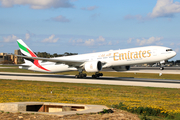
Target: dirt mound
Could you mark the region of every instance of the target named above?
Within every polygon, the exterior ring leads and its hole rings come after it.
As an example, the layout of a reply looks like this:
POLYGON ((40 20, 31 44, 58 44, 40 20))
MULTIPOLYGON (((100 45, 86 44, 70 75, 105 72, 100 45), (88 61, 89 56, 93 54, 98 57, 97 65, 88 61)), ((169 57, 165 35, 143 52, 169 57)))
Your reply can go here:
POLYGON ((115 109, 112 110, 115 112, 111 113, 101 113, 93 114, 73 115, 64 116, 62 117, 54 115, 47 115, 35 114, 19 113, 10 113, 8 112, 0 113, 0 120, 140 120, 138 116, 138 115, 126 112, 126 111, 115 109))

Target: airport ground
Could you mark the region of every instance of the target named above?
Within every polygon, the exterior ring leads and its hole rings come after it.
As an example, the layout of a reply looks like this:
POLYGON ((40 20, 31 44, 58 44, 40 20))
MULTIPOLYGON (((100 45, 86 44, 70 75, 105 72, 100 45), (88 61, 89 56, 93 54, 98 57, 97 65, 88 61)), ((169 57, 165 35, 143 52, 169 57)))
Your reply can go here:
MULTIPOLYGON (((82 80, 81 84, 76 84, 66 83, 68 78, 73 80, 70 81, 78 81, 72 76, 66 75, 40 74, 42 75, 32 73, 32 75, 28 74, 20 74, 14 75, 14 73, 8 73, 9 79, 17 78, 15 81, 9 80, 1 80, 1 88, 5 91, 1 91, 1 95, 6 95, 3 102, 20 101, 39 101, 66 102, 70 102, 79 103, 84 102, 87 104, 104 104, 110 106, 109 102, 117 104, 122 101, 131 107, 134 105, 141 105, 148 106, 149 104, 155 107, 164 106, 167 111, 173 111, 180 112, 179 108, 180 104, 180 93, 179 89, 169 89, 163 88, 141 87, 135 87, 127 85, 123 86, 115 85, 97 85, 97 83, 86 84, 82 84, 83 81, 93 81, 95 80, 89 77, 86 79, 79 79, 82 80), (46 81, 48 78, 51 82, 52 79, 64 79, 65 83, 41 82, 32 82, 35 77, 44 79, 41 81, 46 81), (19 81, 18 77, 27 77, 30 81, 19 81), (53 89, 53 95, 49 93, 53 89), (7 88, 11 88, 8 91, 7 88), (67 98, 65 99, 62 98, 67 98)), ((141 82, 148 82, 145 84, 150 84, 151 82, 155 82, 155 84, 161 84, 165 83, 171 86, 171 84, 176 84, 179 86, 178 80, 172 82, 171 80, 169 81, 160 80, 156 82, 152 80, 148 81, 147 79, 139 79, 135 80, 135 78, 116 78, 106 77, 98 79, 101 84, 104 84, 104 81, 109 80, 109 83, 112 83, 114 81, 121 81, 136 82, 138 86, 141 82)), ((6 76, 5 73, 1 73, 1 78, 6 76)), ((137 72, 142 70, 138 70, 137 69, 136 74, 141 74, 137 72)), ((134 74, 133 70, 130 71, 134 74)), ((160 73, 156 73, 157 76, 160 73)), ((2 103, 2 97, 1 100, 2 103)), ((167 74, 170 75, 172 74, 167 74)))
POLYGON ((3 120, 139 120, 141 119, 137 116, 139 115, 134 114, 121 110, 117 109, 113 109, 114 113, 104 114, 92 114, 92 113, 80 115, 73 115, 63 116, 49 115, 35 114, 31 114, 15 113, 9 113, 3 112, 5 113, 0 113, 0 119, 3 120))
MULTIPOLYGON (((95 84, 114 85, 118 85, 135 86, 152 87, 171 88, 180 88, 180 80, 174 80, 156 79, 139 78, 129 77, 101 77, 97 79, 90 78, 92 77, 90 76, 85 77, 87 78, 79 79, 75 78, 74 75, 65 75, 49 74, 45 74, 27 73, 20 73, 4 72, 0 72, 0 75, 1 79, 21 80, 32 81, 38 81, 55 82, 74 83, 80 83, 91 84, 95 84)), ((158 77, 160 78, 162 77, 157 74, 155 74, 157 78, 158 77)), ((113 74, 109 73, 108 74, 109 74, 112 75, 113 74)), ((129 75, 133 74, 134 75, 134 73, 132 73, 129 75)), ((107 74, 107 73, 105 73, 103 74, 107 74)), ((169 75, 168 73, 167 77, 169 75)), ((164 74, 163 76, 165 76, 164 74)), ((138 73, 135 74, 137 76, 136 74, 138 73)))
MULTIPOLYGON (((128 106, 128 108, 133 108, 139 106, 158 108, 160 108, 167 112, 180 112, 179 108, 179 104, 180 93, 179 89, 156 88, 144 87, 121 86, 117 85, 108 85, 86 84, 66 83, 42 82, 32 81, 10 80, 0 80, 0 87, 1 88, 0 95, 0 103, 7 102, 30 101, 48 102, 69 103, 93 104, 100 104, 109 106, 116 105, 122 102, 128 106), (52 89, 52 94, 51 92, 52 89)), ((117 112, 121 115, 125 113, 117 112)), ((113 116, 115 114, 108 114, 113 116)))
MULTIPOLYGON (((126 71, 123 72, 128 72, 133 73, 131 72, 136 73, 157 73, 172 74, 180 74, 180 67, 164 67, 164 70, 160 70, 160 68, 158 67, 131 67, 130 70, 126 71)), ((115 72, 115 71, 109 68, 102 70, 104 71, 108 71, 115 72)))

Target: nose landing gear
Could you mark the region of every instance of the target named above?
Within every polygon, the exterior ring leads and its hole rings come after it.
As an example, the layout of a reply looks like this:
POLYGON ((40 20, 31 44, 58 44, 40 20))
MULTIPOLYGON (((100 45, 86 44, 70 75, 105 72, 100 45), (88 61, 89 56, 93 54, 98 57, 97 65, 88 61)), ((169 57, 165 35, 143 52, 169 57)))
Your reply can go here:
POLYGON ((162 66, 161 65, 160 70, 164 70, 164 67, 162 66))
POLYGON ((164 65, 165 61, 163 60, 164 61, 160 61, 160 70, 164 70, 164 65))

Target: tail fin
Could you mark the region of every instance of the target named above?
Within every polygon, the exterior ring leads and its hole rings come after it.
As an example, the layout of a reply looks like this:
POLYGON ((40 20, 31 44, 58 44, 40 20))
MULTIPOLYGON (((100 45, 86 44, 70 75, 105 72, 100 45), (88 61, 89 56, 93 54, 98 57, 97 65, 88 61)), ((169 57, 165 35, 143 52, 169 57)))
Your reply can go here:
POLYGON ((19 46, 20 50, 22 54, 22 55, 32 57, 37 57, 31 49, 20 39, 18 39, 17 42, 19 46))
MULTIPOLYGON (((19 46, 20 50, 22 54, 22 55, 30 57, 37 57, 31 49, 20 39, 18 39, 17 42, 19 46)), ((24 61, 25 59, 25 64, 30 65, 34 64, 34 65, 43 70, 48 71, 50 71, 39 64, 39 60, 33 59, 29 59, 25 58, 24 61)))

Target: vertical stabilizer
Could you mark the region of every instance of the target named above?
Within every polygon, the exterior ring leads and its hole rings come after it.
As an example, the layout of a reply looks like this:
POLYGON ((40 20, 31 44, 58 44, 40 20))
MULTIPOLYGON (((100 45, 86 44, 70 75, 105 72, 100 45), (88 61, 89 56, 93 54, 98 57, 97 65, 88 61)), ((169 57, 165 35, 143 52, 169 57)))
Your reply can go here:
MULTIPOLYGON (((21 52, 23 56, 33 57, 37 57, 31 49, 20 39, 18 39, 17 42, 19 46, 21 52)), ((40 65, 39 60, 33 59, 29 59, 25 58, 24 61, 25 59, 25 64, 30 65, 34 64, 36 66, 42 70, 46 71, 50 71, 49 70, 40 65)))
POLYGON ((37 57, 31 49, 20 39, 18 39, 17 42, 19 46, 20 50, 22 54, 22 55, 32 57, 37 57))

